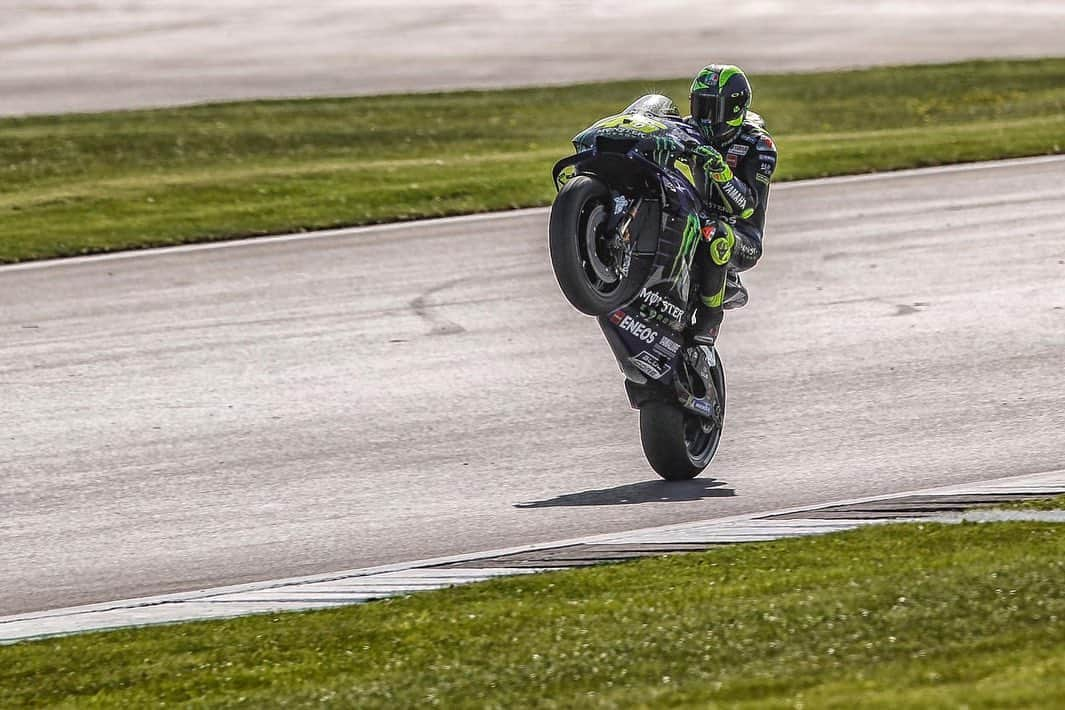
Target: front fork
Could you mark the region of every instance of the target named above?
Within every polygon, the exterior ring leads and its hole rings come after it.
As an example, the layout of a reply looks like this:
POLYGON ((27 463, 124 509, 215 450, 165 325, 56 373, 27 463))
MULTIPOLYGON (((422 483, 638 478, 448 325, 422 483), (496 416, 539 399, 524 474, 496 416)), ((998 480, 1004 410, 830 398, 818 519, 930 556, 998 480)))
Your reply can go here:
POLYGON ((622 209, 620 221, 614 231, 614 247, 617 253, 623 255, 620 261, 620 270, 622 278, 627 278, 631 264, 632 256, 635 246, 630 232, 631 226, 643 202, 643 197, 636 197, 627 208, 622 209))

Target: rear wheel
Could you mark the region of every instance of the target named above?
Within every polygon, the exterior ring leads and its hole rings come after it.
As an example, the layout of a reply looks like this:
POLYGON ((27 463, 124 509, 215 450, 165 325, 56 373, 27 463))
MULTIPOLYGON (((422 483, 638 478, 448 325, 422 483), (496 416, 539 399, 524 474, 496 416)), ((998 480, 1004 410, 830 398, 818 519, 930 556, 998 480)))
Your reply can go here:
POLYGON ((611 217, 613 205, 610 192, 606 185, 593 177, 581 175, 571 179, 558 194, 552 206, 549 231, 552 265, 559 285, 568 301, 582 313, 595 316, 604 315, 620 307, 630 300, 639 284, 622 273, 626 251, 607 227, 611 217))
MULTIPOLYGON (((640 410, 640 422, 641 440, 645 456, 652 467, 664 480, 686 480, 695 477, 707 467, 716 453, 721 435, 721 425, 686 410, 676 403, 653 401, 643 405, 640 410)), ((718 360, 713 373, 714 381, 722 406, 722 422, 724 411, 725 393, 723 368, 718 360)))

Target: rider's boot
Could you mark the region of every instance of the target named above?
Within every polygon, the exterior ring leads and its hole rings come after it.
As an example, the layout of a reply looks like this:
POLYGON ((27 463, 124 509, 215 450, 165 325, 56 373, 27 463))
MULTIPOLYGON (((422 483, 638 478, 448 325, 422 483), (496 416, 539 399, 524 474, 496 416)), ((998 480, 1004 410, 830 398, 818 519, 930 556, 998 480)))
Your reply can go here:
POLYGON ((707 299, 703 299, 696 310, 695 322, 692 328, 692 342, 697 345, 713 347, 716 341, 723 318, 723 309, 719 306, 713 307, 705 303, 707 299))
POLYGON ((722 306, 724 310, 728 310, 742 307, 746 305, 748 301, 748 292, 740 279, 739 273, 736 269, 728 268, 725 289, 722 306))

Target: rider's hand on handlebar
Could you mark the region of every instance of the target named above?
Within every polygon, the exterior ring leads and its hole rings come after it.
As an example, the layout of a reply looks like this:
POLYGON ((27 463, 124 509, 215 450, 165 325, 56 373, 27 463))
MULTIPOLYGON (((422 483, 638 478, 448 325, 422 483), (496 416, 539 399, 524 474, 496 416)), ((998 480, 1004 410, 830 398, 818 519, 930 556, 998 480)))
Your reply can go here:
POLYGON ((710 146, 700 145, 692 151, 694 156, 702 162, 703 170, 716 182, 726 182, 732 179, 732 172, 720 152, 710 146))

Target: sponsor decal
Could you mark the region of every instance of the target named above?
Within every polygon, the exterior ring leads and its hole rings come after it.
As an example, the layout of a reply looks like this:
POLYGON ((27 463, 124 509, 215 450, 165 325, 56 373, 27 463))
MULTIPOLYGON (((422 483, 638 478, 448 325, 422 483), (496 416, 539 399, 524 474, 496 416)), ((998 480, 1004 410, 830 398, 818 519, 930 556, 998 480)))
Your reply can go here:
POLYGON ((646 133, 642 131, 624 127, 612 127, 599 128, 599 134, 609 137, 620 138, 632 138, 639 139, 644 137, 646 133))
POLYGON ((711 417, 714 414, 712 405, 706 399, 697 399, 691 398, 689 401, 688 406, 694 409, 700 413, 711 417))
POLYGON ((655 379, 660 379, 670 371, 670 366, 661 362, 659 358, 647 351, 642 351, 630 359, 630 362, 645 374, 655 379))
POLYGON ((736 167, 739 162, 749 151, 749 146, 741 143, 734 143, 728 150, 726 156, 726 161, 729 166, 736 167))
POLYGON ((639 317, 645 321, 660 324, 668 325, 674 322, 668 315, 642 304, 639 307, 639 317))
POLYGON ((762 135, 759 139, 757 146, 757 150, 775 150, 775 145, 771 137, 767 135, 762 135))
POLYGON ((716 223, 710 223, 712 224, 705 225, 702 229, 702 236, 704 240, 708 241, 712 240, 716 232, 716 223))
POLYGON ((655 309, 660 310, 669 316, 675 319, 680 319, 683 315, 683 309, 662 296, 659 292, 649 290, 645 288, 640 293, 641 300, 647 305, 655 309))
POLYGON ((770 182, 770 178, 761 173, 755 174, 755 180, 763 183, 768 186, 770 182))
POLYGON ((615 325, 620 325, 620 324, 626 316, 626 313, 622 310, 618 310, 613 313, 610 318, 611 323, 615 325))
POLYGON ((680 349, 681 345, 682 344, 666 336, 662 336, 654 346, 654 349, 660 353, 669 357, 675 356, 680 349))
POLYGON ((747 202, 744 196, 732 182, 728 182, 723 184, 723 190, 728 197, 732 199, 735 204, 742 209, 745 207, 747 202))
POLYGON ((618 328, 629 333, 645 343, 650 344, 654 343, 658 336, 658 332, 654 330, 650 327, 626 314, 617 325, 618 328))

